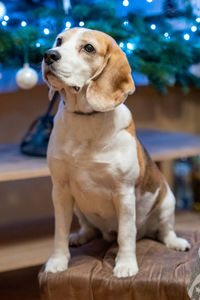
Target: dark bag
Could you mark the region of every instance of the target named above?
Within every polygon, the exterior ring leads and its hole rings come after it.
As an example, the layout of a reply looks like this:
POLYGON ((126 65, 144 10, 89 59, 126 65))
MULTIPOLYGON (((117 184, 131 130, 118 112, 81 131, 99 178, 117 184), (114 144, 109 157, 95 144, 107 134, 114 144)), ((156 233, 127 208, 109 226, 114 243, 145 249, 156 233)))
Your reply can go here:
POLYGON ((20 149, 23 154, 26 154, 32 156, 37 156, 46 157, 48 144, 53 125, 54 116, 50 114, 56 101, 59 95, 60 94, 56 91, 54 94, 52 99, 46 112, 43 116, 38 117, 31 125, 27 132, 23 138, 21 143, 20 145, 20 149))

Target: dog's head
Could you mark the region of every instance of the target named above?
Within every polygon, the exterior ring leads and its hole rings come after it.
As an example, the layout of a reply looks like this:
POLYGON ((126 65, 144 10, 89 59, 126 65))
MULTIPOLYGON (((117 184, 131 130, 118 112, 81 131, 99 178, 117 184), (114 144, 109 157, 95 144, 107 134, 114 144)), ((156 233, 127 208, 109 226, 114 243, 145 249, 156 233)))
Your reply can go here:
POLYGON ((85 88, 86 98, 87 102, 92 109, 96 111, 106 111, 111 110, 122 102, 124 102, 128 95, 134 93, 135 87, 131 74, 131 69, 124 53, 113 39, 106 34, 95 30, 90 30, 82 28, 73 28, 58 35, 53 48, 45 52, 43 63, 43 76, 48 85, 54 90, 61 90, 67 87, 71 87, 75 93, 78 93, 85 88))

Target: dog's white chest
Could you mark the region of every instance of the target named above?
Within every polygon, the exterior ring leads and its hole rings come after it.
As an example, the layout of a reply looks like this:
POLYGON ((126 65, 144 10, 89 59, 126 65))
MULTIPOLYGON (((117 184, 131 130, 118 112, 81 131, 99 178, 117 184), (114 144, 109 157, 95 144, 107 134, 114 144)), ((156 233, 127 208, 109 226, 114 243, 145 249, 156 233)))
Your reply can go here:
MULTIPOLYGON (((113 198, 114 193, 121 187, 123 181, 134 185, 134 178, 137 178, 139 173, 139 167, 137 159, 137 152, 135 139, 127 132, 123 128, 125 128, 123 114, 127 114, 127 109, 122 108, 120 112, 120 119, 115 120, 118 116, 114 115, 114 120, 109 118, 101 120, 101 116, 92 117, 88 120, 82 118, 81 123, 78 123, 79 119, 73 120, 65 120, 64 124, 67 124, 66 128, 60 128, 55 130, 61 133, 61 138, 53 134, 51 138, 51 143, 55 147, 49 150, 49 155, 59 158, 60 156, 65 161, 67 170, 69 176, 70 190, 76 202, 80 209, 87 218, 98 227, 102 227, 103 223, 108 230, 116 230, 117 223, 116 220, 116 213, 113 198), (114 132, 109 133, 111 123, 114 132), (115 121, 119 129, 114 127, 115 121)), ((56 123, 56 126, 63 126, 56 123)), ((59 120, 62 120, 60 115, 59 120)))
POLYGON ((95 213, 105 217, 105 218, 113 214, 112 191, 114 190, 116 182, 115 175, 115 166, 111 160, 110 162, 109 153, 94 153, 89 145, 79 146, 79 150, 72 151, 73 153, 67 156, 67 164, 69 168, 70 187, 73 195, 75 197, 76 201, 81 209, 85 213, 95 213))
MULTIPOLYGON (((111 219, 115 218, 115 211, 112 196, 112 187, 113 183, 112 180, 112 176, 109 171, 107 166, 100 163, 90 162, 84 163, 78 163, 78 167, 73 168, 70 173, 70 186, 72 194, 77 204, 80 209, 84 214, 91 222, 96 224, 100 219, 106 222, 111 219)), ((111 225, 107 224, 109 227, 111 225)), ((114 228, 111 229, 114 230, 114 228)))

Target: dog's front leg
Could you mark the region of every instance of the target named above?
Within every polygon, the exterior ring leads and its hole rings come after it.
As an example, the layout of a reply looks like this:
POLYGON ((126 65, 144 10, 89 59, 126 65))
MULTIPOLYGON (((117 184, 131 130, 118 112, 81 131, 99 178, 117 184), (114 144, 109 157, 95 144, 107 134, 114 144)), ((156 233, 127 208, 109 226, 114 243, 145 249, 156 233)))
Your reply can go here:
POLYGON ((55 212, 55 231, 54 250, 53 254, 46 264, 45 272, 51 272, 55 273, 67 269, 70 257, 69 246, 69 234, 72 220, 73 208, 73 199, 70 192, 68 185, 64 184, 54 183, 53 186, 53 193, 52 193, 55 212))
POLYGON ((115 260, 114 275, 117 277, 126 277, 135 275, 138 271, 138 268, 136 256, 136 225, 135 202, 135 193, 134 188, 126 188, 114 195, 114 201, 118 219, 118 243, 119 249, 115 260))

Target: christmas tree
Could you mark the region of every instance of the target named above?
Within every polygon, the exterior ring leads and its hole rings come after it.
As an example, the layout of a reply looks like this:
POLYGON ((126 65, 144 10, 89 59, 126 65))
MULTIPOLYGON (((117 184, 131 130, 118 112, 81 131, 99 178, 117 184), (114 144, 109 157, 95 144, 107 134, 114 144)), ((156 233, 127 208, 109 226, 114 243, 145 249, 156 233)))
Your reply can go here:
MULTIPOLYGON (((198 10, 194 10, 189 1, 185 5, 184 9, 178 11, 175 0, 164 1, 163 12, 157 15, 147 16, 143 12, 137 13, 128 9, 130 2, 127 0, 118 1, 108 0, 101 1, 83 0, 60 1, 62 0, 51 1, 45 0, 24 0, 19 2, 11 1, 7 4, 7 13, 0 8, 1 23, 0 34, 0 62, 3 68, 20 67, 27 61, 32 64, 40 64, 42 60, 45 50, 51 48, 56 35, 65 28, 66 29, 77 26, 100 30, 105 32, 113 37, 126 54, 133 72, 141 73, 146 75, 151 83, 161 92, 165 92, 168 86, 180 85, 186 92, 190 86, 200 87, 200 43, 199 39, 200 33, 200 16, 198 16, 198 10), (119 6, 123 12, 119 14, 119 6)), ((153 0, 146 0, 149 3, 153 0)))

